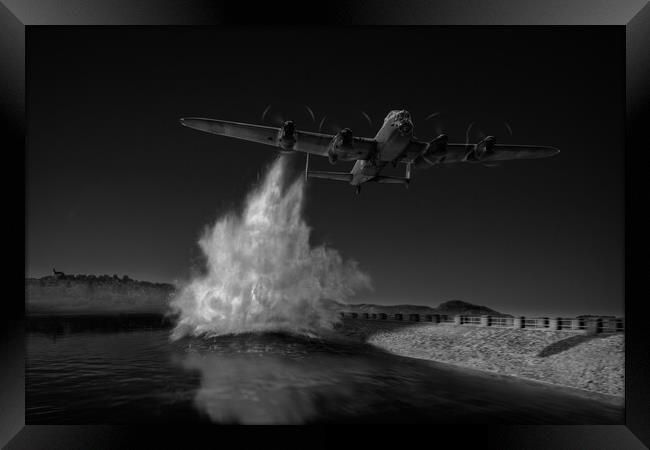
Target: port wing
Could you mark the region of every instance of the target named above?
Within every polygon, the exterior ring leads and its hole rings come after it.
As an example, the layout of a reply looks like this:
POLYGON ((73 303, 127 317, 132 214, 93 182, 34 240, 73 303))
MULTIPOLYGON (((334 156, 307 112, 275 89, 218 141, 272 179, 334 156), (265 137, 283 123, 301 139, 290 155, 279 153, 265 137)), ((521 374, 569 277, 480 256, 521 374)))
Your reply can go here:
POLYGON ((544 158, 558 154, 560 149, 548 146, 496 144, 485 152, 477 153, 477 149, 481 144, 471 144, 447 143, 437 146, 430 143, 417 140, 413 140, 398 160, 403 163, 412 163, 418 160, 422 160, 429 166, 437 164, 461 162, 479 162, 484 163, 504 161, 508 160, 544 158))
MULTIPOLYGON (((525 145, 518 145, 496 144, 490 151, 480 158, 480 162, 491 162, 522 159, 532 159, 543 158, 555 155, 560 151, 556 148, 547 146, 525 145)), ((447 144, 447 156, 443 162, 457 162, 464 161, 468 154, 474 151, 475 145, 471 144, 453 144, 447 144)))

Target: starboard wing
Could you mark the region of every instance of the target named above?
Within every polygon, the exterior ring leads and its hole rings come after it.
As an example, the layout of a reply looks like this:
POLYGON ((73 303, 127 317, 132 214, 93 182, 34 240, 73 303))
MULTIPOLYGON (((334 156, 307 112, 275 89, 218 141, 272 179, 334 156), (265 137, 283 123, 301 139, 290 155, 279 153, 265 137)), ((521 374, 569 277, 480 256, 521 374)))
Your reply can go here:
POLYGON ((213 119, 195 118, 181 118, 180 123, 184 126, 201 131, 205 132, 268 145, 277 146, 279 136, 280 128, 225 121, 213 119))
MULTIPOLYGON (((332 135, 301 131, 297 131, 297 141, 293 150, 324 156, 328 156, 328 150, 334 136, 332 135)), ((351 161, 362 159, 366 159, 376 150, 376 140, 363 137, 353 137, 353 142, 351 148, 338 148, 337 153, 340 160, 351 161)))
MULTIPOLYGON (((181 125, 205 132, 277 147, 280 147, 281 128, 226 121, 214 119, 198 118, 180 118, 181 125)), ((322 156, 327 156, 330 143, 334 137, 333 135, 302 131, 295 131, 296 141, 292 150, 322 156)), ((354 137, 352 148, 338 149, 339 154, 344 153, 341 159, 348 160, 365 159, 374 151, 376 144, 372 138, 354 137)))

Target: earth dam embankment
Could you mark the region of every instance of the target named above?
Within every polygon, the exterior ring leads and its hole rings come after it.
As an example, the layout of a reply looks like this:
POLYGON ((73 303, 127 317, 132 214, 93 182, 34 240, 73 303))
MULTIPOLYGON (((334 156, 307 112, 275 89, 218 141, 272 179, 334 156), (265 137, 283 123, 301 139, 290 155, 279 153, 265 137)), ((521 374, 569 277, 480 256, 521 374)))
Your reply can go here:
POLYGON ((363 341, 398 355, 430 360, 574 388, 614 397, 622 400, 624 393, 624 333, 607 333, 596 335, 581 334, 569 331, 555 331, 527 329, 486 328, 445 324, 411 324, 344 319, 338 331, 345 336, 363 341))

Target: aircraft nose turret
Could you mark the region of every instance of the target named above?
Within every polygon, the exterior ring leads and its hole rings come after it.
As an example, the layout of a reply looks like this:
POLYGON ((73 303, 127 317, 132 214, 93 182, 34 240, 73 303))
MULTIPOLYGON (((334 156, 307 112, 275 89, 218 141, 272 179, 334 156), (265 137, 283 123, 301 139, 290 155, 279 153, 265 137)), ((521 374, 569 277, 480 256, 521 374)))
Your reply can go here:
POLYGON ((405 120, 400 123, 398 127, 399 130, 402 135, 407 135, 411 133, 413 129, 413 125, 411 121, 409 120, 405 120))

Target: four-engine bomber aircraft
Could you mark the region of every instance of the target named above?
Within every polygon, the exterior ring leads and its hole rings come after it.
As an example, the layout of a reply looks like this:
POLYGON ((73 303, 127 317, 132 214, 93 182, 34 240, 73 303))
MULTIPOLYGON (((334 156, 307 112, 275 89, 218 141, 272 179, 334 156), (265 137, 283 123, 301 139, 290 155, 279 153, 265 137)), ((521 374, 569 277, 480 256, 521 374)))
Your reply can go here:
POLYGON ((560 151, 555 147, 527 145, 497 145, 494 136, 488 136, 475 144, 448 143, 447 135, 442 134, 429 142, 421 141, 413 136, 414 125, 407 110, 393 110, 386 117, 382 126, 374 138, 356 137, 349 128, 342 129, 335 135, 317 133, 296 130, 294 122, 286 120, 280 128, 201 118, 180 118, 181 125, 201 131, 278 147, 282 153, 303 152, 307 154, 306 177, 345 181, 355 187, 357 194, 361 189, 361 184, 367 182, 408 184, 411 176, 411 168, 424 169, 440 164, 463 162, 474 163, 491 163, 504 160, 541 158, 556 155, 560 151), (340 161, 356 161, 350 172, 308 171, 309 154, 327 157, 332 165, 340 161), (385 176, 380 173, 390 163, 394 167, 398 162, 406 164, 405 177, 385 176))

